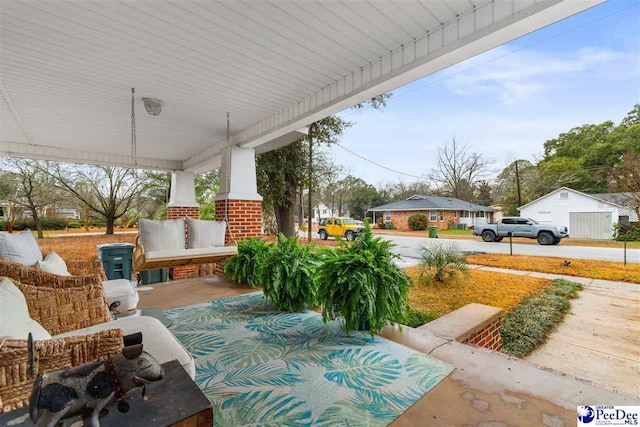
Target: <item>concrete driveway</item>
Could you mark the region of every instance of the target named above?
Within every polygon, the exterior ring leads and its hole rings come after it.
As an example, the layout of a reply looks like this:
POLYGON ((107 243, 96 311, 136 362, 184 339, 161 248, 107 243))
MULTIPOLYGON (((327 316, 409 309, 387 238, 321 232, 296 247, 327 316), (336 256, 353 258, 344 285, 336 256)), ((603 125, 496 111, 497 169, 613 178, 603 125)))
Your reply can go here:
MULTIPOLYGON (((455 244, 464 251, 474 251, 492 253, 509 253, 509 242, 493 243, 483 242, 479 236, 477 240, 457 239, 430 239, 415 237, 379 235, 385 239, 392 241, 397 245, 393 251, 404 258, 408 263, 420 257, 419 250, 422 245, 432 245, 438 243, 448 243, 455 244)), ((607 248, 563 245, 553 246, 545 246, 513 243, 513 254, 540 256, 550 256, 566 258, 587 259, 622 262, 624 254, 621 248, 607 248)), ((627 262, 640 263, 640 249, 627 249, 627 262)))

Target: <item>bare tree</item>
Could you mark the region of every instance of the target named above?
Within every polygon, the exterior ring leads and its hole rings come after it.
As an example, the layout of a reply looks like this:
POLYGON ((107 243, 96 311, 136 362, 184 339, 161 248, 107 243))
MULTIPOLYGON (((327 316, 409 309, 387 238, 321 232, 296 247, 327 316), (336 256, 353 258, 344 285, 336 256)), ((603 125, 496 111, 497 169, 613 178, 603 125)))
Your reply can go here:
POLYGON ((438 184, 442 192, 447 195, 462 199, 468 198, 469 187, 470 189, 480 180, 488 176, 491 172, 492 161, 485 158, 480 154, 470 151, 466 145, 460 145, 454 137, 450 143, 438 149, 437 159, 437 163, 431 173, 431 180, 438 184))
POLYGON ((106 234, 113 234, 115 220, 123 216, 133 205, 138 194, 145 187, 145 180, 140 176, 136 179, 131 169, 108 166, 75 166, 57 164, 47 169, 46 173, 55 178, 59 186, 69 192, 87 208, 103 216, 106 220, 106 234))
POLYGON ((38 238, 43 238, 43 234, 40 215, 41 211, 46 207, 61 200, 62 198, 61 192, 57 190, 52 179, 46 174, 42 172, 46 167, 46 162, 26 159, 8 158, 3 159, 3 166, 8 170, 3 175, 3 181, 10 182, 10 190, 5 196, 6 200, 25 209, 30 210, 37 232, 38 238))

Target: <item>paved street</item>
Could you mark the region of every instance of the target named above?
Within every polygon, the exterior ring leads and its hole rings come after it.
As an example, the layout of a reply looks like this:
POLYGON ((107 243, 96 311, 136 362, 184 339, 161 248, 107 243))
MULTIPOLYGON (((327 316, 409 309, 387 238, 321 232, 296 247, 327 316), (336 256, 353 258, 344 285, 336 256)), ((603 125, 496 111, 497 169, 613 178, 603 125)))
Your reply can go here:
MULTIPOLYGON (((414 259, 419 258, 419 250, 422 245, 428 245, 436 243, 449 243, 457 245, 464 251, 474 251, 492 253, 509 253, 509 244, 507 239, 500 243, 485 243, 479 236, 477 240, 455 239, 430 239, 415 237, 381 235, 381 237, 392 241, 397 245, 393 251, 403 257, 406 262, 410 262, 414 259)), ((555 246, 545 246, 525 244, 513 244, 513 253, 522 255, 549 256, 568 258, 587 259, 622 262, 624 254, 622 248, 608 248, 577 246, 571 246, 563 243, 555 246)), ((627 262, 640 263, 640 249, 627 249, 627 262)))

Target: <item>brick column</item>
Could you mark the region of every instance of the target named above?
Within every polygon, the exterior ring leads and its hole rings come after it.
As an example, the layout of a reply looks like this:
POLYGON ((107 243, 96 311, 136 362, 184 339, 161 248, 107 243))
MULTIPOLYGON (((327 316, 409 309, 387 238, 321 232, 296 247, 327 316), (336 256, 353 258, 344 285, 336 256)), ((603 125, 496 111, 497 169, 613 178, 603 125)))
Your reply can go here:
MULTIPOLYGON (((199 205, 195 199, 194 175, 192 172, 178 171, 173 171, 172 176, 170 200, 168 204, 168 219, 175 219, 187 217, 199 219, 199 205)), ((199 265, 187 265, 185 266, 174 267, 170 269, 170 279, 175 280, 194 277, 198 277, 199 273, 199 265)), ((185 226, 185 234, 187 232, 185 226)))
MULTIPOLYGON (((187 217, 198 219, 199 217, 199 207, 194 207, 168 206, 168 219, 175 219, 187 217)), ((172 280, 177 280, 187 278, 198 277, 199 269, 199 265, 187 265, 183 266, 173 267, 170 270, 170 276, 172 280)), ((188 234, 185 227, 186 236, 188 240, 188 234)))
MULTIPOLYGON (((231 152, 225 151, 221 168, 220 179, 220 186, 221 192, 215 197, 215 218, 220 221, 225 219, 225 208, 228 200, 228 225, 233 237, 237 241, 248 238, 261 236, 261 210, 262 198, 257 192, 257 185, 255 167, 255 149, 249 148, 231 147, 231 152)), ((222 264, 216 264, 214 271, 218 273, 222 271, 222 264)), ((225 235, 227 243, 231 236, 225 235)))
MULTIPOLYGON (((237 242, 242 239, 261 236, 261 200, 229 200, 228 213, 228 219, 230 230, 237 242)), ((226 200, 215 200, 215 217, 217 221, 221 221, 225 219, 225 206, 226 200)), ((230 236, 227 234, 225 242, 227 242, 230 236)))

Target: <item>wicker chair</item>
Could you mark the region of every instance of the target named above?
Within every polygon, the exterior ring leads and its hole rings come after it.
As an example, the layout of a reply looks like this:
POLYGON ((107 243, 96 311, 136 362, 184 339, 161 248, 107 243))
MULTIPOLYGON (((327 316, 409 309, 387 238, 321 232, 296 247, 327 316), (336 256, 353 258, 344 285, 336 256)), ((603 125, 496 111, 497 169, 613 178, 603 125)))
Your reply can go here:
MULTIPOLYGON (((13 280, 14 284, 21 290, 25 297, 31 318, 37 321, 52 335, 56 335, 111 321, 111 317, 102 286, 97 284, 64 288, 41 287, 23 284, 13 280)), ((101 360, 120 352, 123 346, 122 338, 123 332, 119 329, 112 329, 93 334, 40 341, 35 342, 37 374, 79 365, 94 361, 101 360)), ((28 404, 28 400, 35 377, 29 377, 27 367, 26 340, 5 339, 0 344, 0 407, 4 412, 12 410, 28 404)))
POLYGON ((32 267, 13 262, 0 258, 0 276, 5 276, 24 284, 36 286, 42 286, 54 288, 67 288, 90 285, 99 285, 107 279, 102 268, 100 261, 70 261, 66 264, 71 276, 62 276, 42 271, 32 267))
POLYGON ((35 376, 30 376, 29 361, 26 340, 14 340, 6 339, 0 342, 0 411, 7 412, 27 405, 35 379, 42 373, 54 371, 84 364, 89 362, 103 360, 122 351, 123 343, 123 333, 118 328, 90 335, 34 342, 35 356, 35 376))

